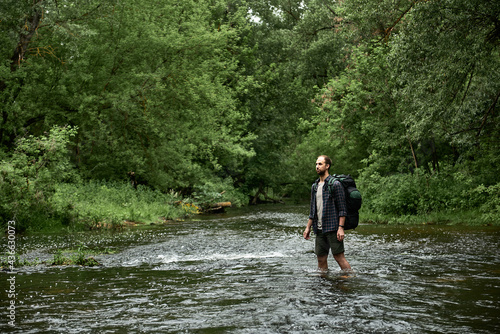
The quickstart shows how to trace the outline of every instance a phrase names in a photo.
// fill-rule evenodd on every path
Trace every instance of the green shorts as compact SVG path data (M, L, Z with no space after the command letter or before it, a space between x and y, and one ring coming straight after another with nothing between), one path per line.
M328 255L330 248L333 255L343 253L344 251L344 245L343 241L338 241L337 236L337 232L335 231L324 233L318 232L315 239L315 254L318 256L323 256Z

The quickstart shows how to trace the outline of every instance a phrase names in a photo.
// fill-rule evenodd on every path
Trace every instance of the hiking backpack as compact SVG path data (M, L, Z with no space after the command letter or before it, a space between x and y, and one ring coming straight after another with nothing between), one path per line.
M344 230L354 229L358 226L359 220L359 209L361 208L362 200L361 193L356 187L354 179L349 175L341 174L339 175L335 174L331 174L331 177L328 182L328 190L333 198L333 183L338 180L342 185L344 189L346 201L347 213L347 217L346 215ZM315 192L317 189L317 183L316 181Z

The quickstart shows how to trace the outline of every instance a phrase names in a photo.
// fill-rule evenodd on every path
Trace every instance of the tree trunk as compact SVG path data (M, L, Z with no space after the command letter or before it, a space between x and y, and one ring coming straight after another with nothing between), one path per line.
M19 41L11 58L10 69L11 73L15 72L21 65L27 51L32 38L36 32L43 17L43 9L39 6L43 0L34 0L31 9L31 14L26 20L19 35ZM8 102L5 98L2 102L3 107L2 114L2 123L0 129L0 144L3 143L4 131L9 117L6 106ZM6 82L0 80L0 92L1 92L8 88ZM11 95L15 97L19 94L22 84L19 84L16 93Z

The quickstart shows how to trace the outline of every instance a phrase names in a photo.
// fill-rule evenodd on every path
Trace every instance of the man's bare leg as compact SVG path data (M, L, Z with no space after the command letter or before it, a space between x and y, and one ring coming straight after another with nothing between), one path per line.
M338 254L333 254L334 258L342 270L351 270L351 266L350 265L346 259L343 252ZM318 257L318 261L319 263L319 259Z
M321 271L325 271L325 273L328 269L328 262L327 264L328 255L324 255L326 256L317 256L318 264L318 269Z

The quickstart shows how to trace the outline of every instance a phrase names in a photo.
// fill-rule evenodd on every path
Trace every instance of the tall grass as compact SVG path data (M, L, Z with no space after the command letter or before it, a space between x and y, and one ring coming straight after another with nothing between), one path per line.
M55 186L55 192L51 199L51 203L67 225L84 225L91 228L98 227L105 225L113 227L121 227L124 221L138 222L149 224L167 220L181 218L197 212L197 207L191 204L182 201L179 195L173 192L167 194L139 185L136 190L128 183L97 181L91 181L83 184L72 184L62 183Z

